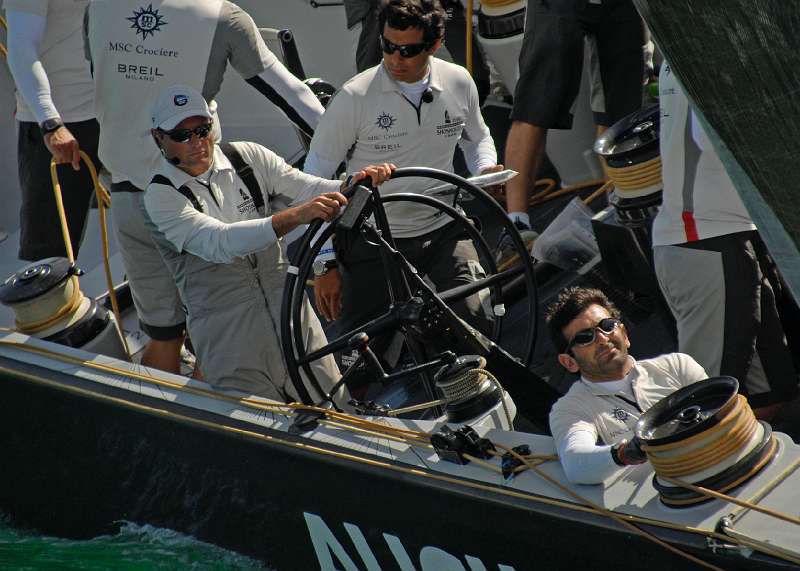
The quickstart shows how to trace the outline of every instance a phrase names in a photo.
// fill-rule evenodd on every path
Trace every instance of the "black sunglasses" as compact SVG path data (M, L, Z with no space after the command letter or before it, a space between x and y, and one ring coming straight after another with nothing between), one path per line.
M573 347L584 347L590 345L595 341L597 329L608 335L612 333L622 322L618 319L609 317L602 319L593 327L578 331L567 345L564 351L566 353L570 351Z
M166 135L173 141L179 143L186 143L190 141L192 134L196 135L200 139L204 139L208 136L212 129L213 125L212 123L207 123L191 129L176 129L169 131L158 129L160 132Z
M411 58L416 56L428 48L432 45L426 42L414 44L407 44L401 45L395 44L382 36L380 36L380 40L382 51L387 54L391 54L398 50L402 58Z

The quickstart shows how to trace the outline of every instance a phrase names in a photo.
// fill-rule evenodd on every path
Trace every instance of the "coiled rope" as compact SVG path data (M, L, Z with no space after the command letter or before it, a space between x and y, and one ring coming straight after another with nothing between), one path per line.
M122 326L121 316L115 292L110 268L106 210L111 204L111 197L109 193L100 183L94 163L84 151L80 151L80 157L89 170L97 199L101 231L102 249L106 281L114 315L116 319L116 325L127 356L131 360L131 355ZM62 193L57 171L57 164L54 157L50 164L51 179L63 237L68 260L73 266L75 261L62 197ZM74 292L72 298L78 297L77 305L71 309L68 303L52 316L34 325L41 330L53 324L71 311L75 311L84 295L80 292L78 280L76 276L72 276ZM30 332L31 324L24 324L28 328L19 330L24 332Z
M7 59L8 53L6 46L1 43L0 44L0 55ZM6 30L8 30L8 27L7 22L4 17L0 14L0 26L1 26Z
M490 381L499 391L501 395L501 404L509 429L513 429L513 421L505 397L506 393L499 381L492 373L485 369L485 358L480 357L480 367L463 371L456 378L448 379L447 388L443 388L444 398L399 409L393 409L387 412L387 416L394 417L402 414L449 404L465 398L471 394L486 380Z
M658 477L679 478L689 476L713 468L729 457L746 452L754 446L754 438L760 425L743 395L736 395L734 406L716 425L702 432L681 440L661 445L643 444L642 448L647 454L650 461Z
M609 177L613 182L617 192L622 198L626 195L637 194L650 189L659 190L662 188L662 165L660 156L656 156L650 160L640 163L623 167L614 167L606 166L605 169Z

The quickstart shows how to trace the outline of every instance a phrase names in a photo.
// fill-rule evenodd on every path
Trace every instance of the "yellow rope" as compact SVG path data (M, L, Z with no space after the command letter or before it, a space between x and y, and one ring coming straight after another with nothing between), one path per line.
M481 0L481 5L494 8L509 6L520 2L520 0Z
M709 429L683 440L659 446L648 444L642 446L657 475L661 477L681 477L714 467L723 460L745 449L751 441L759 425L744 395L737 395L734 400L735 404L720 420L716 425Z
M246 398L240 399L213 391L183 385L107 365L84 361L45 349L29 346L16 341L0 340L0 345L7 345L31 352L48 355L56 359L148 381L154 384L161 384L186 392L192 392L283 415L305 410L321 412L330 417L344 422L322 421L327 424L347 430L402 440L397 434L427 439L430 435L423 432L393 427L342 413L294 403L284 404L265 403ZM575 509L585 509L591 513L606 515L621 525L698 564L708 568L718 570L718 568L681 551L633 525L631 521L685 531L719 539L729 539L781 559L792 560L791 556L767 544L748 538L733 537L706 530L624 514L619 514L592 503L537 468L540 463L557 460L556 455L538 455L522 456L502 444L494 443L499 450L505 450L522 462L525 468L519 467L515 472L525 469L532 471L579 502ZM502 490L510 494L536 501L547 501L539 496L526 494L515 494L510 490ZM470 485L470 481L462 481L433 474L432 478ZM500 473L499 468L486 462L475 463ZM13 332L4 327L0 331ZM489 489L475 484L476 488ZM213 423L204 423L210 427Z
M122 321L110 268L107 223L105 209L111 206L111 198L109 193L100 183L94 163L84 151L80 151L80 157L89 170L97 199L101 231L103 257L106 281L108 292L120 337L129 360L133 360L130 351L122 326ZM75 261L66 216L63 204L61 188L57 172L57 164L54 157L50 164L51 177L59 218L68 259L72 265ZM75 290L79 292L77 278L75 278Z
M3 57L7 58L8 52L6 46L2 44L0 44L0 53ZM4 17L0 14L0 24L4 29L8 30L8 27L7 22Z
M681 550L658 538L654 535L643 530L614 512L597 504L577 493L567 486L540 470L538 466L529 461L511 448L498 444L494 445L508 453L516 459L524 463L540 477L558 489L599 513L608 517L620 525L640 536L655 543L671 552L699 565L715 571L723 571L721 568L706 562L686 552Z
M617 168L606 166L605 170L617 189L623 193L628 192L634 192L656 186L661 187L662 183L661 168L661 159L659 155L648 161L634 165Z
M69 300L50 316L44 319L33 322L22 322L15 319L15 327L21 332L28 334L38 333L50 327L64 318L73 314L79 307L83 300L83 296L80 290L77 277L73 276L70 279L73 288L73 292Z

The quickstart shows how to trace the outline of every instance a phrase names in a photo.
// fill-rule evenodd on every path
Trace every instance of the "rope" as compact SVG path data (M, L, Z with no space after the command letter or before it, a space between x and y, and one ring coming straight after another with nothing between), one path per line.
M8 53L6 46L0 43L0 55L7 59ZM8 30L8 27L7 22L4 17L0 14L0 26L1 26L6 30Z
M669 551L703 567L717 571L723 571L721 568L706 562L688 553L669 544L626 520L618 514L597 504L575 492L570 488L539 469L538 465L531 462L511 448L501 445L495 444L496 447L510 454L519 461L525 464L540 477L558 489L581 503L590 507L597 512L608 517L620 525L640 536L660 546Z
M152 384L166 386L180 391L198 394L286 416L303 411L321 412L330 419L320 422L338 428L368 435L378 436L408 443L412 446L430 446L428 433L390 426L343 413L296 403L282 404L268 403L250 398L237 398L214 391L181 384L115 367L83 360L42 348L30 346L18 341L0 340L0 345L6 345L30 352L46 355L58 360L146 381ZM651 525L661 525L671 529L681 530L719 539L729 539L781 559L795 561L791 555L778 550L773 546L745 537L733 537L684 525L676 525L625 514L618 514L593 503L538 469L539 464L557 459L556 455L539 455L521 456L515 451L501 444L494 443L499 450L504 450L522 462L522 466L516 468L515 473L531 470L554 486L575 499L590 512L606 515L621 525L675 553L709 569L719 570L719 568L687 554L642 530L629 521L634 521ZM471 462L501 474L501 469L493 464L469 457ZM538 500L539 496L529 496L530 500ZM0 331L14 332L1 327Z
M744 395L737 395L734 406L714 427L680 441L657 446L645 443L642 447L659 478L676 478L700 472L718 465L721 461L750 447L759 425Z
M481 0L481 5L492 8L498 8L508 6L519 3L521 0Z
M648 188L656 186L660 188L662 186L661 165L661 156L657 156L645 162L629 166L616 168L607 166L605 169L617 190L623 194L633 192L644 190Z
M459 390L453 394L449 395L444 398L419 404L392 410L387 412L387 416L396 417L402 414L413 412L451 403L466 397L465 390L473 388L482 382L481 375L486 379L493 383L499 390L501 395L501 404L509 429L513 429L513 422L505 397L506 393L499 381L492 373L482 368L476 368L463 372L458 378L448 381L452 385L459 385Z
M83 300L83 296L80 290L77 277L72 276L69 280L65 287L67 288L71 285L73 290L69 300L64 304L50 316L41 320L30 322L22 322L15 318L15 326L21 333L32 334L45 330L66 317L71 317L80 306Z
M80 157L89 170L97 199L101 230L102 248L106 281L109 297L116 320L116 325L128 359L132 361L132 358L126 337L122 328L122 320L112 278L110 266L106 210L111 204L111 198L109 193L100 183L94 163L84 151L80 151ZM62 193L57 171L57 164L54 157L50 164L51 178L68 261L74 265L75 261L62 197ZM73 277L76 294L82 298L77 278Z

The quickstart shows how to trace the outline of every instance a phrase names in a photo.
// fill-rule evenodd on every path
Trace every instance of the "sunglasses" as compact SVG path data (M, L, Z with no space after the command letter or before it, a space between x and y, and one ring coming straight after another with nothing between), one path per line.
M585 347L590 345L596 340L597 330L601 330L604 334L608 335L615 331L617 327L621 325L621 320L609 317L602 319L593 327L578 331L567 345L564 351L566 353L570 351L573 347Z
M209 136L212 129L212 123L207 123L191 129L176 129L169 131L163 130L159 128L158 130L168 136L173 141L177 143L186 143L191 140L192 134L196 135L198 139L204 139Z
M392 54L397 50L403 58L411 58L416 56L425 50L429 48L431 44L427 43L428 42L413 44L407 44L401 45L395 44L382 36L380 36L380 40L382 51L387 54Z

